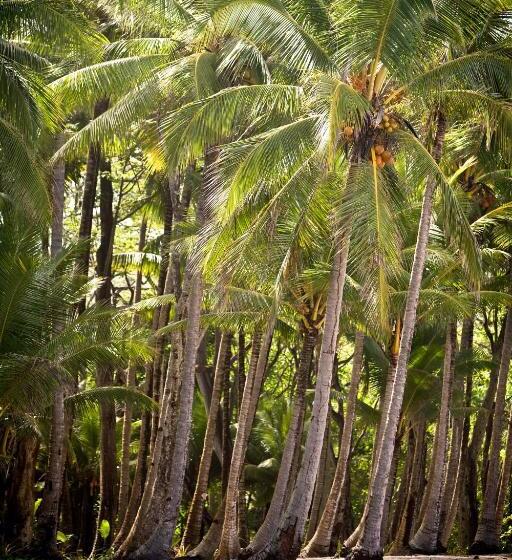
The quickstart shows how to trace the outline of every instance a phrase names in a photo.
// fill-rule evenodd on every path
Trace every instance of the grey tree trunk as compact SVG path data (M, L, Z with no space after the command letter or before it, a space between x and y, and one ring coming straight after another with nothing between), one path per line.
M15 453L10 470L5 504L8 514L2 525L3 539L7 545L7 549L15 553L19 552L24 553L31 544L33 532L34 508L34 493L36 464L39 447L39 439L36 435L25 434L16 442Z
M496 512L499 488L500 464L500 455L502 444L502 435L504 420L506 389L512 351L512 308L507 310L505 331L498 378L490 448L488 469L487 473L485 491L482 507L482 511L475 539L470 548L470 553L476 554L497 552L500 547Z
M407 365L410 354L416 319L416 315L427 250L429 232L432 213L433 199L436 187L435 178L429 178L425 189L416 245L404 315L402 334L394 384L389 407L382 435L382 442L368 501L368 511L363 530L356 546L351 553L354 559L381 558L383 554L381 546L381 526L386 490L389 476L396 433L402 404L407 372ZM446 123L442 112L437 113L437 128L434 143L433 156L436 161L440 160L446 129Z
M182 315L186 303L187 311L184 344L181 340L181 333L175 333L171 346L171 353L161 399L161 410L155 442L152 447L151 462L142 499L133 525L126 538L117 551L116 557L121 558L157 560L167 558L172 541L183 490L192 418L196 359L200 336L200 320L203 290L203 282L201 273L193 260L189 259L186 270L184 287L177 305L176 313L178 317ZM197 206L197 222L201 228L207 220L206 210L207 206L204 186L207 174L216 157L216 151L212 150L206 157L203 182ZM200 246L194 253L200 255Z
M509 487L512 469L512 410L509 410L509 419L507 435L506 452L501 475L500 484L496 513L497 533L500 534L503 520L505 501L509 491Z
M336 241L334 258L327 293L325 323L320 352L315 392L310 424L301 465L287 509L274 536L263 550L253 558L270 557L284 559L296 558L300 551L304 536L304 531L316 481L324 433L326 428L333 369L339 331L339 322L342 303L349 249L350 231L344 231Z
M372 465L370 479L370 489L373 483L376 467L382 441L382 435L391 398L396 371L396 367L401 336L401 320L397 319L395 327L394 340L390 354L390 363L387 373L385 389L379 406L380 418L376 434L375 433L374 444L372 454ZM357 526L343 544L344 549L349 550L355 546L362 532L368 511L370 491L361 518Z
M122 523L125 517L128 506L130 487L130 451L133 411L130 403L126 403L124 408L121 449L121 458L118 501L117 520L118 524ZM142 252L146 243L147 220L144 216L142 220L139 233L138 251ZM139 269L136 274L133 302L137 303L141 300L142 280L142 273ZM134 388L136 385L136 369L134 365L130 364L127 371L126 384L127 388ZM138 315L134 315L133 322L134 327L138 326L140 322Z
M363 360L364 334L358 330L356 334L351 380L348 394L344 425L336 470L332 486L318 526L313 537L303 551L302 556L315 557L329 555L332 551L330 550L332 533L345 479L347 475L348 463L351 448L352 434L356 408L357 397L361 375Z
M195 488L183 536L182 547L185 551L198 544L200 536L205 498L207 491L215 436L225 373L229 368L231 333L224 332L221 339L215 371L209 411L201 456Z
M271 344L276 317L272 316L269 320L259 347L258 337L253 338L253 351L257 357L256 363L251 359L251 364L246 381L239 414L239 421L231 458L231 462L225 500L225 513L220 542L215 558L219 560L235 558L240 554L240 545L238 529L239 484L250 434L252 428L266 368L268 355Z
M98 551L107 549L112 542L115 524L117 475L116 462L116 424L115 407L113 403L100 403L100 497L98 511L96 536L91 556ZM113 188L111 176L111 166L109 161L103 159L100 164L101 173L100 182L100 243L96 256L96 275L104 280L96 291L96 302L105 306L112 306L112 255L115 231L115 226L113 210ZM100 387L113 385L113 368L107 364L98 366L96 377L96 384ZM108 522L110 529L108 536L104 539L100 536L99 527L104 520ZM99 336L107 335L110 327L107 322Z
M440 410L436 430L434 451L429 472L430 486L426 508L420 527L411 540L410 545L414 551L430 554L436 553L439 549L440 514L443 497L443 483L446 475L448 447L449 413L453 384L454 362L456 347L456 328L455 324L449 324L447 330L443 370L443 378Z
M419 508L418 503L420 500L420 489L423 479L425 448L425 439L426 429L425 420L421 419L416 425L414 429L415 433L415 442L413 462L408 491L401 518L393 544L389 552L392 555L404 555L410 553L409 542L413 527L416 512Z
M244 552L244 556L252 555L263 548L274 533L278 526L280 518L286 504L286 495L290 480L297 442L301 437L303 428L305 409L305 399L314 348L319 333L315 328L305 331L296 377L296 390L294 399L292 415L276 483L271 502L264 521L258 530L253 540Z
M71 389L69 380L61 379L53 399L48 465L42 497L37 519L37 527L33 544L34 549L50 556L59 554L56 540L59 518L59 512L66 459L66 453L68 434L71 423L71 418L65 410L64 399L70 393ZM63 247L63 218L65 183L65 165L63 161L59 161L53 169L52 180L52 217L51 240L51 257L55 259ZM56 149L60 148L65 140L62 133L56 138Z

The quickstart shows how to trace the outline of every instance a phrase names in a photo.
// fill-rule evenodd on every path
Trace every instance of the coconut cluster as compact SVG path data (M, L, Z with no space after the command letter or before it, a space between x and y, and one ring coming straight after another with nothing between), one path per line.
M394 158L392 152L386 149L383 145L379 144L375 144L373 149L375 153L375 162L378 167L382 168L386 165L394 165ZM370 159L373 163L373 159L371 156Z
M378 128L383 128L386 132L390 133L398 129L399 127L399 123L392 117L386 114L383 115L382 121Z

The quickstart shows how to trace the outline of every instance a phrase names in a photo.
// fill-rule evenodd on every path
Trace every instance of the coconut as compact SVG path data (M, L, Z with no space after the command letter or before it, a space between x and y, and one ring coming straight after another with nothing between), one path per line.
M374 148L376 154L379 155L383 154L385 150L384 146L377 144Z

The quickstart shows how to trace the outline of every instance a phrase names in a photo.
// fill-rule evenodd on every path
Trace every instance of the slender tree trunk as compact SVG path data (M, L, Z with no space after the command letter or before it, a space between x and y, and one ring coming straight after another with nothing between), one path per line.
M397 556L410 553L409 542L413 527L415 515L420 497L419 492L422 483L424 466L426 425L424 420L420 420L415 428L415 442L413 464L410 479L408 492L400 522L395 539L389 553Z
M500 461L500 455L502 444L502 434L504 419L506 388L512 350L512 309L508 308L507 313L504 340L502 349L496 394L487 478L481 516L474 542L470 550L473 554L498 552L500 545L496 512L499 487Z
M63 217L65 189L65 164L64 160L60 160L54 165L52 176L52 214L51 237L50 254L53 258L62 250L63 244ZM58 133L56 140L56 149L58 150L63 144L65 140L63 133Z
M512 410L509 410L509 419L507 435L506 450L502 471L498 498L496 510L496 514L497 534L500 535L503 520L505 503L506 497L509 491L509 487L512 469Z
M118 524L123 522L127 509L128 505L130 486L130 451L133 411L130 403L126 403L124 411L123 420L121 450L121 458L119 487L118 508L117 514ZM147 220L144 216L142 220L139 233L138 251L142 252L146 243ZM136 276L135 286L133 302L137 303L141 300L142 280L142 272L138 270ZM130 364L127 371L126 386L133 389L136 385L136 369L134 365ZM139 318L136 314L133 319L133 323L134 327L138 327L140 322Z
M382 435L382 441L369 498L368 512L362 533L355 548L352 552L353 558L381 558L383 553L381 547L381 523L384 505L386 489L390 471L395 438L399 420L405 386L408 361L410 354L416 319L416 314L427 249L433 202L436 185L435 178L429 178L425 190L419 228L404 315L402 334L394 384L389 408L386 415L386 421ZM446 123L443 115L438 111L437 118L437 128L434 143L433 156L436 161L440 160L445 135Z
M374 444L372 454L372 465L370 479L370 490L373 483L377 461L380 451L382 440L382 436L392 393L396 370L401 334L401 320L397 319L395 327L394 338L390 354L390 361L387 373L385 390L379 408L380 418L376 434L375 433ZM370 491L369 491L362 516L357 526L343 544L344 550L350 550L355 546L362 532L368 511Z
M318 371L310 424L301 465L291 497L278 529L269 543L255 558L271 557L285 560L297 557L303 541L308 512L310 507L317 475L324 434L326 427L334 362L339 331L339 321L343 295L348 257L350 232L344 231L338 238L335 244L335 253L327 293L325 322L319 359Z
M78 240L83 243L83 249L76 262L76 271L78 275L87 277L89 268L91 248L91 239L94 207L95 207L96 192L100 160L101 156L100 148L95 145L90 145L88 154L82 198L81 219L79 229ZM96 103L94 110L94 119L106 110L108 106L107 101L103 100ZM78 303L78 313L85 311L86 305L85 298Z
M391 543L394 543L396 538L400 522L404 513L405 506L408 495L408 491L411 484L411 474L414 467L414 459L416 440L416 435L412 423L410 423L407 432L407 449L402 473L400 479L400 484L398 489L396 501L393 513L393 517L391 523L388 536Z
M11 475L8 479L6 502L6 507L8 515L3 528L3 537L7 543L9 550L13 552L23 551L30 545L32 537L34 512L34 499L35 469L40 440L35 435L27 435L17 440L15 451L14 462Z
M187 319L184 344L182 346L178 333L172 343L168 369L161 400L161 409L158 431L153 448L151 466L147 478L143 497L134 523L128 535L117 551L116 557L121 558L157 560L167 558L172 541L183 491L192 419L192 409L194 393L195 368L200 337L200 319L203 290L202 274L191 258L187 264L184 288L180 298L178 307L187 304ZM201 228L208 220L205 186L206 177L216 157L216 151L212 151L206 155L203 182L197 206L197 222Z
M218 416L225 372L229 369L231 334L224 331L222 335L215 371L209 411L201 458L199 466L196 484L184 532L182 543L182 548L186 550L198 544L200 537L204 505L204 501L207 494L208 483Z
M456 349L456 328L455 324L449 324L447 330L443 371L443 378L440 410L436 430L434 451L429 473L430 483L430 490L425 512L420 526L410 543L412 550L429 554L436 553L439 549L440 514L443 496L443 482L446 474L447 462L449 417L449 409L452 393L454 369L454 360Z
M353 427L355 416L357 397L362 368L363 358L364 335L361 331L357 331L356 335L351 380L348 394L344 425L336 471L331 489L319 524L313 537L306 547L302 555L310 557L327 556L332 552L330 549L332 533L344 483L347 475L348 463L350 453Z
M399 430L395 439L395 443L390 472L385 498L384 507L381 525L381 546L384 548L388 543L388 536L389 530L388 523L392 500L396 483L396 479L403 435L403 431Z
M263 522L250 545L244 552L244 556L249 556L262 549L274 533L277 528L286 503L286 495L289 484L297 443L300 439L302 434L305 413L306 393L314 349L318 335L317 329L308 329L304 334L301 353L296 375L296 390L294 399L292 415L276 483L270 506Z
M110 546L113 537L116 511L116 488L117 484L116 455L116 424L115 407L113 403L100 403L100 500L98 510L96 538L91 555ZM96 292L96 302L109 307L112 303L112 254L115 230L113 207L113 191L110 161L102 160L100 167L101 171L100 184L100 244L96 253L97 267L97 276L104 280ZM113 385L113 369L109 364L98 366L96 380L97 386L101 387ZM109 523L110 530L107 538L102 538L99 532L100 525L104 520ZM108 335L110 327L107 323L101 336Z
M334 468L331 468L331 456L332 452L331 441L331 422L332 412L329 410L324 436L314 493L310 510L307 531L305 535L305 541L312 538L316 530L323 509L327 498L328 489L332 485L332 481Z
M468 441L468 433L464 436L465 415L458 413L453 415L452 428L452 436L450 458L447 473L440 519L440 546L442 550L446 550L449 538L456 519L460 501L464 468L462 464ZM471 347L472 339L472 320L464 319L461 336L460 353L467 353ZM453 408L459 408L465 405L469 410L470 402L466 404L467 397L464 393L463 378L454 380L455 384L453 399L454 403ZM462 399L459 403L455 402L455 398ZM468 373L468 382L471 383L470 378Z
M258 345L257 338L253 339L253 350L258 356L256 365L252 359L251 367L246 380L239 416L239 422L231 459L231 463L225 501L225 514L220 543L216 555L217 560L231 559L239 556L240 546L238 531L238 518L239 484L249 437L252 428L266 368L268 355L270 349L275 321L274 316L269 321L264 335L261 340L261 351Z
M56 538L59 519L59 511L66 459L66 450L71 418L65 411L64 400L70 390L70 382L61 378L53 399L48 465L42 497L37 520L37 527L33 547L37 553L52 556L59 556L57 545ZM51 242L51 257L55 259L62 249L65 176L65 167L64 162L58 162L53 170L52 183L52 219ZM60 134L57 139L57 149L63 144L63 138Z

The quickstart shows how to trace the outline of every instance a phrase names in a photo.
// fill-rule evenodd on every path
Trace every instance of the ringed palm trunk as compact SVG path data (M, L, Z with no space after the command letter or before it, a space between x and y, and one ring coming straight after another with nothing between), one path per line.
M172 341L167 373L161 398L161 410L155 442L152 447L150 468L148 473L142 498L133 524L128 534L117 550L116 558L145 559L157 560L167 558L172 541L183 490L192 418L196 359L200 338L200 319L203 290L203 281L201 273L190 259L186 268L184 285L176 310L176 316L181 318L186 304L187 310L185 336L183 346L181 340L181 333L176 333ZM206 175L217 154L212 150L205 158L205 172L197 206L197 223L202 227L207 219L205 212L206 206L204 183Z
M244 551L244 556L251 555L262 549L272 536L278 526L280 518L286 503L286 494L290 481L296 448L302 434L305 411L305 398L314 349L319 332L315 329L308 329L304 334L300 358L296 376L296 389L292 415L276 483L270 506L263 522L249 546Z
M226 498L227 484L229 481L229 472L227 472L226 491L223 491L223 499L209 528L199 545L186 556L190 558L198 558L210 560L213 556L219 545L223 528L225 512ZM252 342L252 348L249 366L249 370L248 379L253 380L258 365L261 348L262 336L260 331L256 329L253 335ZM240 365L245 363L245 359L239 362L238 379L238 383L244 382L244 386L247 379L245 375L245 367ZM243 400L244 387L239 386L238 389L240 400L238 404L238 417L240 418L241 405ZM252 385L252 380L247 386L248 393ZM240 344L239 338L239 358L240 356L240 348L244 348ZM223 465L223 469L228 467Z
M225 373L229 368L229 347L231 343L231 333L224 332L221 339L215 371L209 411L201 458L199 466L196 484L183 536L182 548L186 550L193 546L197 545L200 537L205 497L207 490L217 425L217 421Z
M48 464L41 504L39 508L36 531L33 546L36 551L41 551L49 555L58 555L56 539L59 517L59 511L66 459L66 448L71 419L65 410L64 401L66 395L70 392L69 381L61 380L56 390L53 400ZM51 257L55 258L63 248L63 220L65 177L65 165L63 161L59 161L53 170L52 183L52 217L51 240ZM57 136L56 148L61 147L64 141L63 134Z
M379 454L386 417L387 412L391 398L396 371L396 367L400 343L401 331L401 320L397 319L395 327L394 338L390 354L390 361L387 373L385 390L380 407L380 419L374 441L372 456L372 466L370 480L370 489L373 482L377 461ZM360 520L357 526L343 544L344 549L349 550L355 546L362 532L368 511L369 503L369 496L366 501L364 510Z
M413 462L407 497L404 506L403 511L394 541L389 553L391 555L400 555L410 553L409 542L414 523L415 513L418 508L420 486L422 483L424 466L425 446L425 439L426 429L425 420L421 419L417 424L415 428L415 442Z
M355 345L350 386L347 398L347 405L338 461L332 486L318 526L313 537L304 550L302 556L314 557L330 555L331 538L338 508L347 472L351 446L352 435L358 392L363 360L364 333L357 331L355 341Z
M349 249L350 233L346 231L340 234L335 244L335 253L327 293L325 323L320 352L317 377L309 431L307 435L303 457L291 497L278 529L272 539L262 551L253 558L262 558L269 557L283 559L297 558L303 541L308 512L311 504L327 420L334 362L339 331L339 321L342 303Z
M331 444L331 426L332 410L330 409L328 413L326 428L324 432L324 436L317 476L311 505L309 513L307 528L304 539L307 542L314 534L318 525L323 508L327 500L328 491L331 486L334 475L335 466L334 455Z
M509 491L509 486L512 469L512 410L509 410L509 419L507 435L506 452L502 470L500 484L496 513L497 533L500 534L503 520L505 503L506 497Z
M389 407L386 413L386 420L382 434L382 441L368 502L368 511L362 532L357 544L352 553L354 558L382 558L381 539L381 526L386 490L389 477L396 433L402 404L407 372L407 367L415 327L418 302L426 256L434 195L436 186L435 179L429 178L425 189L418 233L403 321L403 326L395 378ZM434 160L439 161L445 136L446 123L442 112L437 113L437 128L434 143L433 154Z
M118 552L118 557L134 559L162 560L168 557L182 495L189 441L194 388L195 360L200 334L200 312L203 288L202 279L199 274L195 274L191 281L190 287L184 356L179 394L177 415L175 424L176 428L171 448L171 456L160 451L154 467L156 471L150 500L142 502L132 530ZM156 439L154 449L167 447L171 439L163 436ZM167 417L172 414L172 407L162 401L163 413ZM150 517L146 516L148 508L152 509ZM163 422L170 420L164 417ZM152 479L148 475L148 483ZM158 430L166 431L162 427Z
M258 346L258 340L254 338L252 353L256 352L257 362L252 361L251 367L247 377L240 407L238 427L233 447L228 481L226 491L224 521L219 546L215 556L219 560L229 559L238 557L240 550L240 544L238 530L238 512L240 488L239 484L250 434L256 413L257 405L265 373L275 322L275 317L270 317L265 333L261 339L261 347Z
M410 543L412 550L423 553L432 554L437 552L439 548L440 515L443 496L443 485L447 464L449 417L449 409L453 385L454 363L454 357L456 349L456 328L454 324L450 324L447 329L443 370L443 378L440 411L436 429L434 450L429 474L430 482L430 489L424 515L420 526Z
M11 474L8 478L8 483L6 499L6 508L8 512L8 517L3 525L3 537L7 544L7 548L15 552L27 550L31 542L33 531L34 504L35 469L39 447L39 438L34 435L24 435L16 442L15 457L12 467Z
M123 420L121 450L121 458L119 488L117 518L119 524L123 522L128 506L130 487L130 448L132 425L133 412L131 404L126 403L124 411ZM138 251L142 252L146 243L147 219L143 218L140 228L139 234ZM133 302L137 303L141 300L142 278L142 273L137 271ZM127 371L126 384L127 388L134 388L136 384L136 370L134 366L130 364ZM140 321L136 314L133 319L133 325L137 327Z
M100 403L100 496L98 512L96 537L91 556L99 550L108 548L111 544L114 531L116 503L115 489L117 484L116 455L116 424L115 407L113 403ZM113 211L113 187L110 174L111 170L110 162L103 159L101 163L100 194L100 221L101 235L96 257L97 263L97 276L103 278L103 282L96 292L96 301L109 307L112 303L112 287L111 283L112 273L112 251L114 238L115 226ZM113 382L113 368L107 364L101 364L98 368L96 378L97 387L111 386ZM108 536L103 539L99 533L99 528L104 519L108 522L110 529ZM109 325L105 324L102 335L108 333Z
M484 497L482 507L482 512L474 542L469 551L474 554L483 553L490 553L498 551L500 546L499 540L497 516L496 512L499 488L500 466L500 455L502 444L502 434L504 421L506 390L512 350L512 307L507 310L505 331L499 371L490 447L488 467Z

